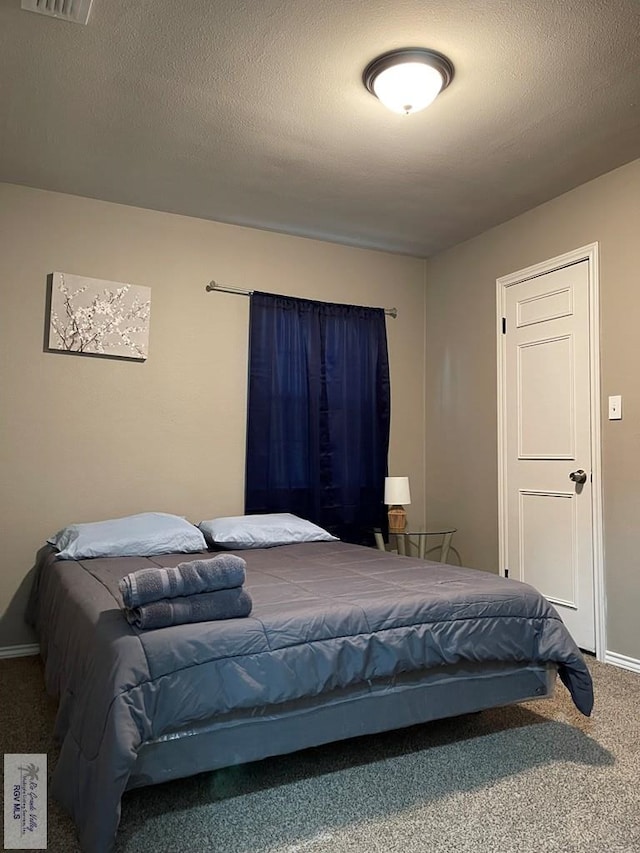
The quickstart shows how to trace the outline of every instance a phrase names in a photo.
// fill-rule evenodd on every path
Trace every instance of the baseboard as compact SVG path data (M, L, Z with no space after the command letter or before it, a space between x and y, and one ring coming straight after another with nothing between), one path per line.
M621 654L607 651L605 654L604 662L639 673L640 673L640 660L635 659Z
M38 655L40 650L38 644L22 644L24 645L19 645L0 647L0 659L5 659L29 656Z

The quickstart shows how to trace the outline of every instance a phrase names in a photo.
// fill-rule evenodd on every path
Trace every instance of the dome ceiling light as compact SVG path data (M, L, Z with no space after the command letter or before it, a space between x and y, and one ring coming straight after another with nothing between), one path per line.
M408 48L388 52L378 57L368 64L363 73L363 82L366 88L392 111L406 115L420 111L432 103L440 92L447 87L453 78L454 70L452 63L442 54L423 48Z

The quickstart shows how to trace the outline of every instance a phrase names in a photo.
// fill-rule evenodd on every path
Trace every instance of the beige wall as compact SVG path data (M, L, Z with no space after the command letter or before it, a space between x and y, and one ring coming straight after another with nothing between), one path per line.
M238 296L204 292L209 279L237 286L319 299L398 308L399 318L387 320L392 378L392 434L390 456L391 473L412 475L411 519L421 523L424 513L424 261L14 186L0 184L0 494L0 648L33 641L21 618L35 551L61 525L148 510L175 512L193 520L243 511L243 492L247 355L248 299ZM150 353L146 363L44 353L46 276L56 270L152 287Z
M496 419L496 278L595 241L600 244L602 436L605 561L607 608L607 650L640 660L640 631L637 627L640 599L640 159L599 178L459 246L427 261L427 453L426 457L427 513L428 523L453 523L460 528L454 539L464 564L497 571L498 549ZM607 421L606 400L609 394L623 395L623 421Z

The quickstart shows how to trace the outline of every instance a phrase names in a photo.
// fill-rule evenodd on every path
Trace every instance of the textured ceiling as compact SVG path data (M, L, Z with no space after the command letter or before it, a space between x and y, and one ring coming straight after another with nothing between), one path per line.
M640 3L636 0L345 0L95 0L87 27L20 10L20 0L0 0L0 180L166 211L424 256L455 244L640 155ZM389 112L361 85L362 70L373 57L392 48L423 45L446 54L456 67L453 82L428 110L406 118Z

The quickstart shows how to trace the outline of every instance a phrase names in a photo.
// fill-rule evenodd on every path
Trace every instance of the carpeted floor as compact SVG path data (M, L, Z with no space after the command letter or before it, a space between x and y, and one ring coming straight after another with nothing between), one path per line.
M596 704L592 718L583 718L574 708L564 687L558 682L555 698L448 720L383 735L359 739L125 794L117 853L170 853L215 851L225 853L548 853L640 853L640 675L590 660L596 691ZM48 752L50 771L57 753L51 735L55 704L44 694L41 663L37 657L0 661L0 740L3 752ZM69 853L79 850L69 818L51 801L49 808L49 852Z

